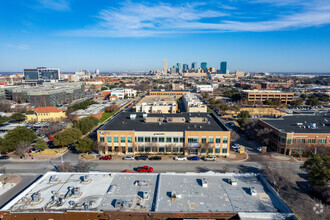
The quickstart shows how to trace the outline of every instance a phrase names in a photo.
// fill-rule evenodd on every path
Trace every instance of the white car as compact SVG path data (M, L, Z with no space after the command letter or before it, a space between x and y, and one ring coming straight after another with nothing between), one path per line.
M134 160L134 157L132 156L127 156L122 159L124 160Z
M187 157L183 156L178 156L180 157L175 157L174 160L178 160L182 161L187 160Z

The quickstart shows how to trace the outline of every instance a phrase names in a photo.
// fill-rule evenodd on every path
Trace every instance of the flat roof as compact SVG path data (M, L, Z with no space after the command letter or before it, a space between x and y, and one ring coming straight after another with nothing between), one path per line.
M221 213L238 213L242 216L252 214L262 214L263 219L272 219L274 215L283 219L293 215L292 211L261 176L253 174L216 173L212 172L202 173L102 173L95 172L91 173L66 173L48 172L36 182L10 201L1 211L9 211L13 213L60 212L72 211L89 212L110 211L172 213L186 212L191 213L208 213L212 212ZM229 184L229 179L236 180L237 185ZM251 195L250 190L253 187L257 195Z
M169 117L184 117L186 121L182 123L173 123L163 122L161 123L145 122L143 116L144 113L137 112L133 113L127 112L122 112L113 118L98 130L124 130L147 131L229 131L227 127L224 124L218 117L211 113L187 113L185 112L173 114L149 113L148 112L147 117L159 117L165 119ZM188 118L207 118L209 122L205 123L190 123ZM136 119L130 119L130 114L136 114Z
M151 103L153 104L155 102L176 102L176 98L175 98L171 96L150 96L148 95L146 96L139 101L139 103Z
M276 119L259 119L267 123L273 127L274 127L282 132L289 133L293 132L296 133L330 133L330 114L328 113L321 113L323 114L315 115L302 115L283 116L282 118ZM316 127L313 126L313 123L315 123Z

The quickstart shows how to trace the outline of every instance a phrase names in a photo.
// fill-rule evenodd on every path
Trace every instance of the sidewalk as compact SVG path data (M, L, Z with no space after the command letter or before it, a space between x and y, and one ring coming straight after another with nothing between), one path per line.
M39 152L35 154L30 154L28 155L24 158L19 158L21 157L15 154L9 155L15 162L23 162L32 161L30 162L39 161L43 161L57 158L65 154L69 151L68 148L64 147L65 148L60 148L60 152L58 152L58 149L47 149L41 152Z

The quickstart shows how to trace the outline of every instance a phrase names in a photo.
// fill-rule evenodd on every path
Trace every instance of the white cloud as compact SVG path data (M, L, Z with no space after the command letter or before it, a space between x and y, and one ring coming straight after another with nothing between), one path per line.
M68 0L38 0L42 7L53 10L60 11L66 11L70 10L70 6Z
M7 43L9 44L5 44L6 47L14 49L22 50L26 50L30 49L30 45L24 44L13 44Z
M322 3L318 0L311 1L303 0L253 0L251 4L272 4L279 8L293 4L295 7L300 4L300 8L294 12L291 10L281 14L281 10L276 10L272 19L267 19L260 17L258 21L247 21L242 18L234 17L235 13L228 15L228 10L240 13L241 9L233 7L229 5L224 7L218 6L218 10L213 9L204 3L183 4L178 6L162 3L155 5L127 2L123 2L119 7L102 10L97 16L101 21L94 26L79 30L74 30L61 33L67 35L105 37L140 37L169 35L181 33L201 33L224 32L255 31L253 32L281 30L301 28L321 25L330 23L330 3ZM207 10L204 8L211 8Z

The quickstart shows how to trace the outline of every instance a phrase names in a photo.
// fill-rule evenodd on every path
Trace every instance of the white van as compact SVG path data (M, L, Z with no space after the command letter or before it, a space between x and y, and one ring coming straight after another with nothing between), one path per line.
M204 157L204 160L207 161L215 161L216 160L216 156L212 155L211 155Z

